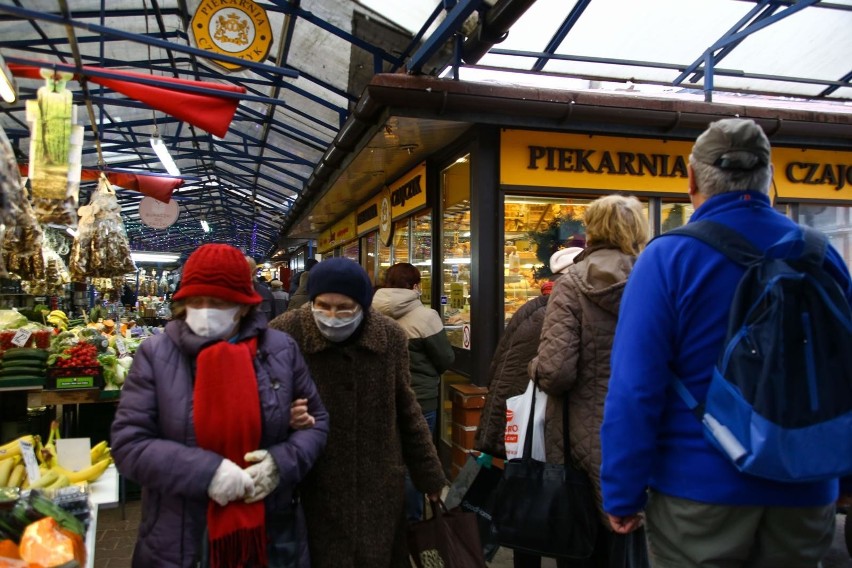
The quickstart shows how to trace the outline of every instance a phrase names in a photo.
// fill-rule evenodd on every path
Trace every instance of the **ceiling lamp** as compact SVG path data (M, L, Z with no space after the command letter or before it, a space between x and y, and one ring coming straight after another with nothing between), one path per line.
M157 131L155 131L151 138L150 143L163 166L170 175L177 177L181 176L180 171L172 158L168 149Z
M170 253L133 251L131 255L132 260L137 263L177 263L181 256L180 254Z
M205 233L210 232L210 227L208 223L204 218L200 222L202 228Z
M0 56L0 97L7 103L13 103L17 100L16 85L14 78L1 55Z

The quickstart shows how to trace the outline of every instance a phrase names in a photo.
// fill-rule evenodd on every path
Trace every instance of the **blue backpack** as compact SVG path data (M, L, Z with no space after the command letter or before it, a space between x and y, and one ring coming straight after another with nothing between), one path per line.
M822 233L804 226L792 231L762 253L737 231L718 223L704 220L693 222L662 235L685 235L701 240L744 268L744 273L736 289L728 318L728 326L723 349L715 366L706 401L700 405L677 377L672 385L704 426L705 436L744 473L783 482L804 482L832 479L852 474L852 311L840 285L823 267L828 241Z

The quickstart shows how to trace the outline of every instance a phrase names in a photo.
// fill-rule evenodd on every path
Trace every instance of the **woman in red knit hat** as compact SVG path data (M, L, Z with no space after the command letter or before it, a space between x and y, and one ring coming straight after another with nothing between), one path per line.
M147 339L138 350L124 388L112 430L113 455L120 472L143 487L143 513L133 559L133 567L187 567L199 565L214 567L310 567L303 525L295 488L325 448L328 426L327 415L301 354L291 336L267 328L264 316L255 310L261 299L255 291L243 253L227 244L206 244L196 250L184 264L180 288L173 297L186 307L180 318L168 322L163 334Z

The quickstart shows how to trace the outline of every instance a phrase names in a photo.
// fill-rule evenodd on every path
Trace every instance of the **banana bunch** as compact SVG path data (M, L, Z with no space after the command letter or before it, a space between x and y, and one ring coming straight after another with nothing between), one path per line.
M12 487L54 490L73 484L92 482L100 477L113 461L107 441L102 441L91 448L90 455L92 465L79 471L72 471L62 467L56 461L54 441L59 435L57 426L51 428L51 435L47 443L42 446L39 436L25 435L0 447L0 487ZM37 458L40 462L40 477L36 482L29 484L21 454L19 441L23 439L33 444Z
M52 310L47 316L46 321L53 326L58 329L65 331L68 329L68 325L69 319L67 315L64 311L60 310Z

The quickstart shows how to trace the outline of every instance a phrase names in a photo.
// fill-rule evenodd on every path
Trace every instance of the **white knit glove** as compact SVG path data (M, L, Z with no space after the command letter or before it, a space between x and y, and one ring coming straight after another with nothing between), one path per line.
M244 457L245 461L255 464L246 468L245 471L251 478L253 482L253 491L246 496L245 503L252 503L263 500L267 496L274 491L280 481L278 468L273 459L266 450L257 450L247 453Z
M208 496L214 501L221 506L226 506L229 502L243 499L247 496L251 495L254 490L254 482L250 476L241 468L233 462L227 459L224 459L217 469L208 487Z

